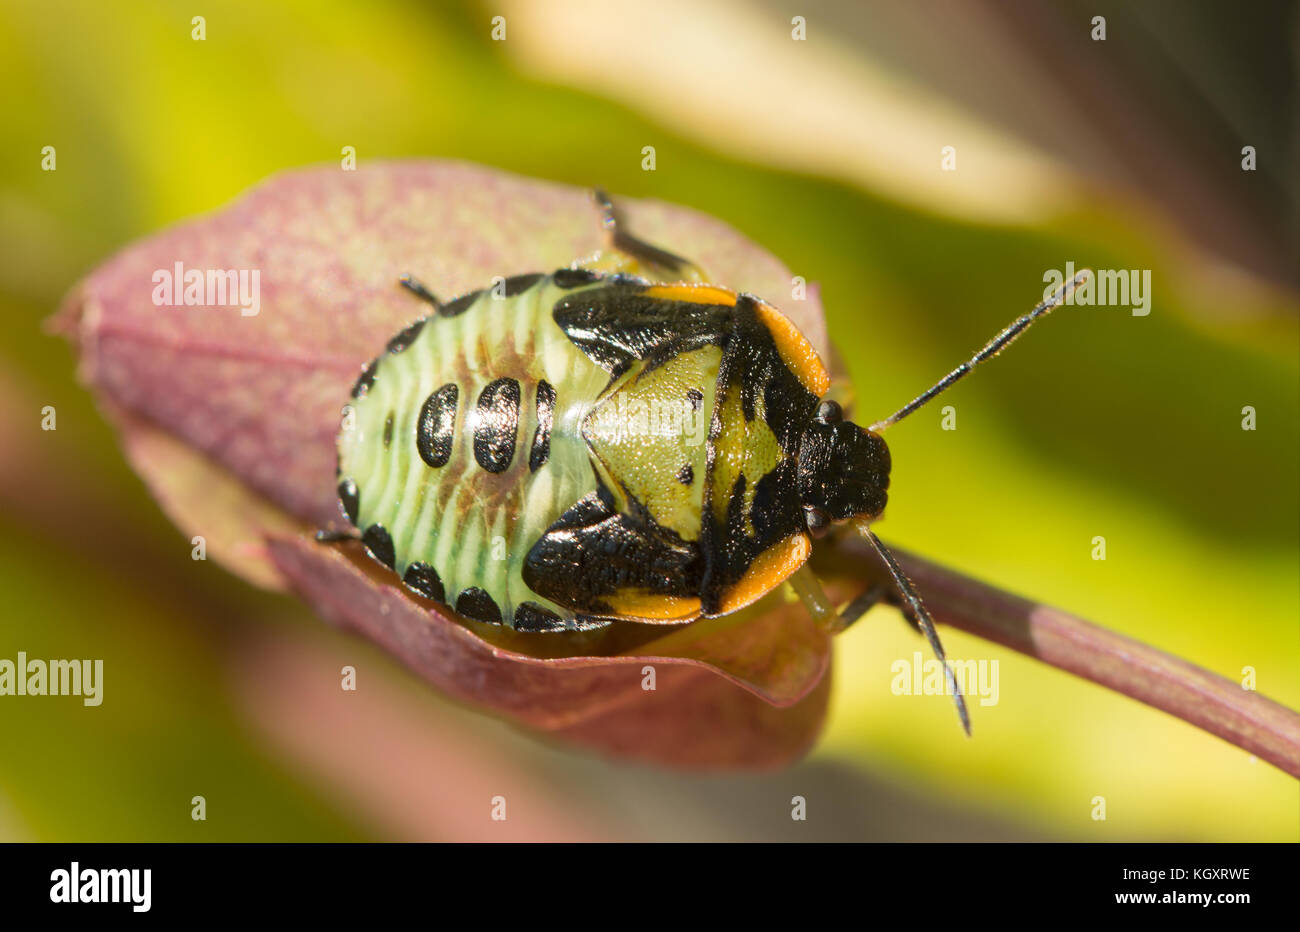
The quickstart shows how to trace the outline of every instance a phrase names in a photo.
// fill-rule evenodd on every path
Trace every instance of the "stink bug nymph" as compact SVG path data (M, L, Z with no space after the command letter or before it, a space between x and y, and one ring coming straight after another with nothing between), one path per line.
M370 555L398 574L405 586L472 619L532 632L583 630L626 621L678 624L737 611L788 580L817 619L838 630L867 608L859 599L848 618L833 606L807 564L813 541L835 523L850 522L871 542L890 571L903 603L948 669L931 617L893 558L869 527L885 509L891 457L881 434L1006 346L1085 279L1086 271L1000 333L984 349L891 416L864 428L845 419L839 405L826 398L831 379L809 342L781 312L758 297L713 284L697 265L624 231L607 196L596 191L607 247L593 259L547 273L523 274L444 303L412 276L400 283L432 310L393 337L357 380L337 439L339 503ZM963 725L970 731L965 705L948 672Z

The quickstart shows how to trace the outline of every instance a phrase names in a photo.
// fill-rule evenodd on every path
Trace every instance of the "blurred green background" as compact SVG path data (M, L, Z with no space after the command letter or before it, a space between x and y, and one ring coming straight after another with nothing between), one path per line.
M891 432L896 472L882 537L1005 588L1055 604L1237 680L1253 667L1262 693L1299 706L1300 330L1297 325L1295 14L1292 4L1141 3L800 4L808 38L792 39L791 11L778 4L453 3L72 3L10 0L0 12L7 128L0 185L0 298L3 308L0 657L103 657L106 701L93 710L72 699L0 697L0 840L492 838L1298 840L1300 795L1292 778L1211 736L1132 701L956 631L944 634L951 655L1000 661L1000 703L974 709L976 738L962 740L946 699L905 700L889 693L889 663L923 648L893 613L878 609L838 642L831 721L808 760L776 775L689 775L605 761L551 746L443 700L374 648L333 632L293 599L256 591L209 562L198 562L125 463L109 428L75 380L72 352L40 327L75 281L127 242L228 201L276 170L341 158L458 157L529 175L688 204L732 223L821 287L831 333L853 376L864 417L887 414L1039 298L1047 268L1152 269L1151 315L1114 308L1069 308L949 396L959 429L943 432L937 407ZM355 663L367 688L340 700L336 670ZM508 823L488 821L489 797L511 799ZM790 821L791 796L808 798L808 822ZM1242 146L1257 147L1257 171L1241 171ZM39 429L44 405L57 408L57 432ZM207 821L190 820L192 796L207 798ZM42 147L57 148L57 171L41 171ZM1244 405L1257 409L1258 430L1240 429ZM944 145L955 146L957 171L940 170ZM1091 559L1093 536L1107 537L1107 560ZM643 146L656 147L656 171L642 171ZM505 16L506 40L491 40L495 15ZM195 13L205 16L206 39L191 38Z

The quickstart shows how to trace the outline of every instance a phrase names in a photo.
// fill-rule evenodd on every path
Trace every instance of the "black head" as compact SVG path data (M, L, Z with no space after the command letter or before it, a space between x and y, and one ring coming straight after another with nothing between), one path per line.
M832 401L823 401L802 434L798 466L798 487L808 529L815 536L826 530L831 523L857 517L874 518L885 508L891 461L887 446L879 435L844 420L840 406Z

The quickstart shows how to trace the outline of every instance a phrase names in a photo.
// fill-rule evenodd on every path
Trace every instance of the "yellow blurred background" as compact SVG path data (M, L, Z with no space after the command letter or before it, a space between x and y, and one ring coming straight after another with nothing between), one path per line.
M950 655L999 661L999 703L974 707L975 739L962 739L946 698L906 700L889 692L889 664L924 648L893 611L877 610L838 640L830 723L807 760L778 774L695 775L635 767L559 748L444 700L375 648L331 630L293 599L258 591L191 553L123 460L112 432L74 376L73 353L41 327L74 282L131 240L225 203L277 170L341 158L455 157L535 176L690 205L731 223L820 287L831 334L853 377L864 416L891 412L1040 298L1045 269L1151 269L1151 312L1070 307L944 399L957 409L958 430L942 431L937 405L891 432L895 471L884 538L994 584L1062 607L1239 681L1252 667L1261 693L1300 706L1300 402L1294 10L1290 4L1121 3L759 3L419 2L118 3L9 1L0 12L7 128L0 185L0 297L3 309L0 656L103 657L109 674L100 708L64 698L0 697L0 840L631 839L1298 840L1300 799L1294 779L1192 726L1003 649L947 630ZM346 662L366 671L366 689L340 697L336 672ZM487 819L493 795L512 800L506 823ZM808 799L807 822L790 820L792 796ZM189 818L194 795L207 799L207 821ZM57 431L40 430L45 405L57 409ZM1241 430L1243 406L1256 408L1257 430ZM1107 560L1091 559L1096 535L1107 538ZM45 146L56 148L57 170L41 170ZM1242 171L1243 146L1256 149L1256 170Z

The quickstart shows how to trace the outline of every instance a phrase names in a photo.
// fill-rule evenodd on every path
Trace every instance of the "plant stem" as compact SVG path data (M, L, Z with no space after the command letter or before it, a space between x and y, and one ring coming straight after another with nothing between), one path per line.
M1300 714L1225 678L1145 644L1113 632L1064 611L998 589L917 556L891 548L908 576L913 580L935 620L1008 647L1170 713L1245 750L1300 778ZM863 580L862 570L867 566L870 581L888 578L875 553L863 542L846 535L836 542L832 564L825 571L832 578Z

